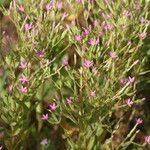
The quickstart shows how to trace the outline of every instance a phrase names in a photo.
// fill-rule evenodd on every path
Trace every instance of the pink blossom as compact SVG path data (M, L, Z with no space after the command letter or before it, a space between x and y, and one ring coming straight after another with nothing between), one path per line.
M44 57L45 53L45 49L43 49L41 50L36 52L36 55L39 57Z
M51 4L47 4L45 7L46 11L52 10L53 6Z
M81 41L81 36L80 35L76 35L75 38L76 41Z
M141 32L143 33L139 33L139 38L143 40L144 39L146 38L147 34L146 32Z
M76 2L81 3L83 3L84 0L76 0Z
M66 12L63 13L63 18L66 18L68 15L68 13Z
M25 87L22 85L20 89L20 90L22 93L26 93L27 91L27 87Z
M123 11L123 15L127 17L131 15L130 14L129 11L125 10Z
M115 52L111 51L109 53L110 57L114 59L118 58L118 56Z
M98 25L98 21L96 20L94 20L93 25L96 26Z
M28 24L29 23L25 24L24 29L25 27L25 31L29 31L32 27L32 23Z
M129 85L130 84L134 82L135 81L135 77L130 77L129 75L128 80Z
M21 4L18 8L18 9L20 12L24 12L24 6L22 5Z
M136 124L138 125L142 123L144 121L140 118L136 118Z
M89 95L92 97L96 96L96 91L91 91Z
M57 2L57 8L60 9L62 8L62 4L64 3L61 2Z
M128 41L127 45L130 46L132 45L132 42L130 41Z
M126 100L126 104L130 107L133 105L133 102L130 98Z
M63 61L63 65L67 71L67 69L69 64L67 59L64 59Z
M106 21L103 21L101 25L105 30L110 30L114 27L113 26L106 23Z
M70 104L72 103L73 97L70 97L66 99L67 103Z
M46 120L48 120L48 114L43 114L41 119L45 121Z
M58 106L57 106L55 102L53 102L53 103L49 105L49 107L51 111L55 111Z
M13 85L11 83L8 87L8 91L11 93L13 90Z
M103 21L101 24L102 28L103 27L106 25L106 21Z
M88 43L93 46L98 44L99 42L99 38L95 39L90 39Z
M146 143L149 144L150 144L150 135L148 136L146 136L145 139Z
M73 25L77 24L76 23L75 20L72 20L71 23Z
M21 61L19 67L19 68L24 69L27 67L27 62L25 61Z
M0 150L2 150L3 146L0 146Z
M103 36L104 33L101 31L99 31L98 34L98 36L101 36L99 37Z
M146 21L144 17L143 16L139 18L140 22L143 23Z
M105 30L112 30L113 26L108 24L107 23L104 27Z
M90 24L88 27L89 28L83 28L84 31L82 33L83 36L86 36L90 34L92 28Z
M47 145L48 143L48 139L47 138L43 139L40 143L42 145Z
M122 79L124 78L120 79L120 83L122 84L126 84L128 80L126 79Z
M24 84L28 82L28 78L26 76L22 75L21 76L19 79L20 80L22 84Z
M106 14L102 13L102 16L106 19L110 19L112 16L112 14Z
M64 59L63 64L64 66L68 66L68 60L66 59Z
M93 66L93 61L92 61L85 59L83 64L84 68L88 69L89 68Z
M90 32L88 29L84 29L84 31L82 33L83 36L87 36Z

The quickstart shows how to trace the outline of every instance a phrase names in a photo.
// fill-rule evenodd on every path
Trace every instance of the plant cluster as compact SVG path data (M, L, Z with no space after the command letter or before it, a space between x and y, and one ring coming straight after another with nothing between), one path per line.
M0 113L1 117L0 121L1 129L0 139L3 144L8 150L18 150L35 149L56 149L52 139L56 136L56 130L60 129L61 138L63 139L64 147L58 149L85 150L115 150L135 149L142 148L147 149L150 142L150 135L147 133L137 140L137 136L140 132L140 127L144 125L144 115L140 114L136 108L141 106L145 101L145 98L138 96L137 86L140 81L141 76L145 73L143 66L145 62L145 57L141 57L141 51L145 40L148 36L148 30L150 26L150 22L149 18L150 14L149 8L150 4L148 1L140 0L60 0L62 1L54 0L27 0L19 1L13 0L8 9L1 5L0 8L3 14L9 18L15 27L17 34L16 41L12 42L6 55L1 55L1 67L3 70L0 77ZM1 51L4 51L5 38L9 38L4 30L1 35Z

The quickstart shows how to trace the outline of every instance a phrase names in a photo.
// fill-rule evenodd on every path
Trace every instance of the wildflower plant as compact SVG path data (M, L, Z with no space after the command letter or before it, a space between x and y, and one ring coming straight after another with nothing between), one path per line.
M48 127L48 131L51 131L50 126L59 126L63 131L63 136L65 140L65 148L73 150L99 150L123 150L129 148L133 149L142 148L147 148L150 141L149 135L146 135L138 144L136 139L137 135L140 131L138 127L144 124L142 117L134 115L134 107L143 103L142 99L137 96L137 86L139 78L143 71L144 57L140 57L142 47L144 39L148 36L147 32L150 26L149 15L149 9L150 3L143 0L124 0L120 1L100 0L65 0L59 1L39 0L33 1L29 0L19 1L13 0L10 4L9 9L5 9L1 4L0 8L4 15L8 16L13 23L17 34L17 43L12 43L8 54L4 56L1 65L4 71L1 77L0 102L1 128L4 133L3 138L3 146L9 150L31 148L28 144L30 138L34 138L33 143L42 147L46 145L52 145L47 138L50 137L44 132ZM126 124L123 134L119 129L125 120ZM129 118L124 118L124 114L132 114ZM133 124L131 130L129 127L131 122ZM2 45L4 40L2 35ZM118 132L122 133L121 136Z

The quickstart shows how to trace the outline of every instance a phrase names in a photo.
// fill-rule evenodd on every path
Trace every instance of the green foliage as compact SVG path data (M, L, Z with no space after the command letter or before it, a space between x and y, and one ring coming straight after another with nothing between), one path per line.
M145 70L143 69L146 60L144 54L141 58L141 51L146 48L146 54L149 55L149 43L146 41L150 38L146 34L149 30L149 3L142 1L122 1L118 0L113 2L109 1L101 1L91 2L87 1L81 2L67 0L62 2L62 7L57 2L24 0L24 1L11 2L8 10L2 4L0 8L4 15L9 16L11 21L15 26L17 34L17 43L11 41L10 50L1 63L4 72L0 79L0 112L1 118L0 123L4 131L3 144L8 150L12 150L39 149L44 150L51 149L49 150L57 149L56 137L62 136L67 142L60 143L67 149L74 150L106 150L123 150L131 147L132 149L141 147L146 148L146 142L140 141L137 145L136 136L139 131L137 127L139 125L134 121L137 116L131 115L128 121L133 121L133 127L129 130L129 123L127 123L127 128L124 134L120 136L118 144L114 138L118 131L120 125L124 120L124 114L132 111L132 108L126 100L130 98L133 103L137 106L142 104L141 98L138 97L137 85L140 81L141 76ZM44 137L48 139L48 143L42 145L40 142ZM2 34L1 45L5 44L5 34ZM48 114L47 122L42 119L44 114ZM53 127L57 127L61 130L58 135ZM52 4L50 10L46 10L46 4ZM21 63L26 63L25 68L20 67ZM20 4L24 7L23 11L19 10ZM77 35L81 35L81 39L77 40ZM122 78L124 83L119 83ZM140 20L144 18L144 23Z

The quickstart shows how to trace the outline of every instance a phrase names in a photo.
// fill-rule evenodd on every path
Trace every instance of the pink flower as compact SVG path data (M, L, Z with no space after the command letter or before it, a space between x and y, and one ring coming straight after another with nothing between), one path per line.
M106 21L103 21L101 25L105 30L110 30L114 27L113 26L106 23Z
M136 118L136 124L138 125L142 123L144 121L140 118Z
M39 57L44 57L45 53L45 49L43 49L41 50L36 52L36 55Z
M99 31L98 34L99 37L103 36L104 33L101 31Z
M11 83L8 87L8 91L11 93L13 90L13 85Z
M22 84L24 84L28 82L28 78L26 76L22 75L19 79L20 80Z
M106 21L103 21L101 24L102 28L103 27L106 25Z
M52 9L54 7L50 4L47 4L45 7L46 11L48 11Z
M61 2L57 2L57 8L60 9L62 8L62 4L64 3Z
M99 42L99 38L95 39L90 39L88 43L93 46L98 44Z
M70 97L66 99L67 103L70 104L72 103L73 97Z
M130 77L129 75L128 80L128 84L130 84L134 82L135 81L135 77Z
M91 32L89 30L85 29L84 30L82 33L83 36L85 36L89 34Z
M114 59L118 58L118 56L115 52L111 51L109 53L110 57Z
M63 64L64 66L68 66L68 60L66 59L64 59Z
M132 45L132 42L130 41L128 41L127 45L130 46Z
M96 96L96 91L91 91L89 95L92 97Z
M27 91L27 87L21 86L20 90L22 93L26 93Z
M110 19L112 16L112 14L106 14L102 13L102 16L106 19Z
M104 29L107 30L112 30L113 26L108 24L104 26Z
M75 38L76 41L81 41L81 36L80 35L76 35Z
M139 38L143 40L144 39L146 38L147 34L146 32L141 32L143 33L139 33Z
M84 0L76 0L76 2L81 3L83 3Z
M0 150L2 150L3 146L0 146Z
M21 61L19 67L19 68L24 69L27 67L27 62L25 61Z
M63 61L63 65L67 71L67 69L69 64L67 59L64 59Z
M45 121L46 120L48 120L48 114L43 114L41 119Z
M88 69L89 68L93 66L93 61L92 61L85 59L83 64L84 68Z
M143 23L146 21L144 17L143 16L139 18L140 22Z
M126 79L122 79L124 78L120 79L120 83L122 84L126 84L128 80Z
M96 26L98 25L98 21L96 20L94 20L93 25Z
M49 105L49 107L51 111L55 111L57 107L56 103L54 101L53 103Z
M42 145L47 145L48 143L48 139L47 138L43 139L40 143Z
M86 36L90 34L92 26L91 28L91 25L89 25L87 29L85 28L83 28L84 31L82 33L83 36Z
M130 107L133 105L133 102L130 98L126 100L126 104Z
M125 10L123 11L123 15L127 17L131 15L130 14L129 11Z
M68 13L66 12L63 13L63 18L66 18L68 15Z
M74 19L73 21L72 19L71 24L75 26L76 23Z
M25 31L29 31L32 27L32 23L28 24L29 23L25 24L24 29L25 27Z
M22 5L21 4L18 8L18 9L20 12L24 12L24 6Z
M146 136L145 139L146 143L149 144L150 144L150 135L148 136Z

